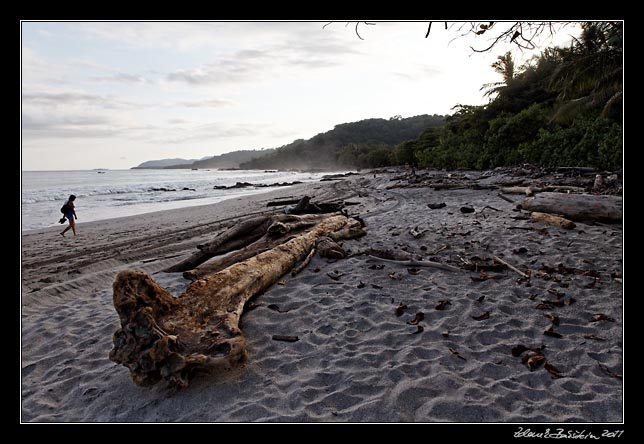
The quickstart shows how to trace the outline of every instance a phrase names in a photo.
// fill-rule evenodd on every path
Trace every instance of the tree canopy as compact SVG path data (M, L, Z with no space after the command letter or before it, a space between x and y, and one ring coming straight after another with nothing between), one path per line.
M412 157L418 166L446 168L490 168L527 162L545 166L566 166L583 165L606 169L618 169L622 161L622 134L623 56L622 52L623 22L589 22L582 25L582 32L570 48L548 48L523 65L516 68L510 52L500 56L491 67L502 76L502 82L484 85L485 95L491 97L490 102L483 106L457 105L442 128L427 130L416 139L400 144L395 150L407 153L404 157L394 158L398 163L408 163Z

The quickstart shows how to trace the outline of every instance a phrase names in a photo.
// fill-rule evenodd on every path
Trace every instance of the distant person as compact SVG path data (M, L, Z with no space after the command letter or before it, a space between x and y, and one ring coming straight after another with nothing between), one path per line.
M74 200L75 202L76 196L74 195L70 195L68 200L65 203L61 209L64 215L59 222L64 224L65 219L69 219L69 225L64 231L59 234L65 238L65 233L71 228L75 236L76 235L75 222L77 218L75 211Z

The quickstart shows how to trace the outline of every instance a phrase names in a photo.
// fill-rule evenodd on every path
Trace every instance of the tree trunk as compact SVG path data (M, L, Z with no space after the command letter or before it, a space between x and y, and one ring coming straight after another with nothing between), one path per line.
M164 270L166 272L178 272L192 269L203 263L215 255L222 254L235 250L251 243L260 238L264 233L269 223L269 216L260 216L250 218L236 224L218 236L211 242L198 246L199 251L182 261ZM233 245L228 246L232 241Z
M324 219L324 215L304 215L300 216L290 215L275 215L272 224L266 228L263 236L251 243L243 242L242 248L230 254L217 259L211 260L193 269L184 272L183 277L193 281L206 275L220 271L236 263L254 256L286 242L291 239L283 236L290 233L292 235L301 233L305 228L309 228Z
M582 222L594 221L612 223L620 223L622 219L622 198L618 196L605 195L571 194L543 192L534 197L526 198L522 204L522 208L529 211L533 211L558 214L571 220Z
M151 385L163 379L174 385L185 386L195 371L231 366L245 359L245 339L238 325L244 306L248 300L277 281L299 261L305 258L318 238L339 230L347 223L347 217L338 215L326 218L311 230L269 250L193 282L183 294L176 299L144 273L127 270L119 273L113 286L113 301L121 322L121 327L113 336L114 347L109 356L112 361L122 364L129 368L134 382L140 385Z

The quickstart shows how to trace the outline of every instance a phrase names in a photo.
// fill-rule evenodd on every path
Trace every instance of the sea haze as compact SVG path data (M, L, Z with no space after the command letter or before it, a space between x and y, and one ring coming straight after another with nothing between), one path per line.
M231 198L270 191L272 187L251 187L218 191L214 186L230 186L238 182L247 182L255 184L268 184L299 181L306 182L319 180L325 173L277 172L268 172L248 170L93 170L89 171L23 171L21 177L21 226L23 231L43 228L56 225L61 216L60 208L71 193L77 196L76 206L79 223L134 215L163 210L214 203Z

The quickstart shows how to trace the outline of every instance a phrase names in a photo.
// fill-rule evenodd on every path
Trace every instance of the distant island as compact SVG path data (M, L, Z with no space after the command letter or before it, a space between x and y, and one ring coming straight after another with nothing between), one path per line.
M171 159L152 160L144 162L137 166L130 169L160 169L170 167L186 167L199 160L195 159L188 159L175 158Z
M275 149L265 149L263 150L243 150L235 151L219 155L205 157L201 159L167 159L146 161L131 169L206 169L210 168L217 169L237 169L241 163L273 152Z
M209 168L226 169L297 170L332 170L341 167L347 168L356 167L383 166L389 163L391 155L396 146L404 141L416 139L427 129L443 126L445 117L438 115L421 115L407 118L395 116L388 119L376 118L336 125L332 130L318 134L308 140L300 139L278 148L255 150L239 150L198 160L174 159L155 160L144 162L132 169L205 169Z

